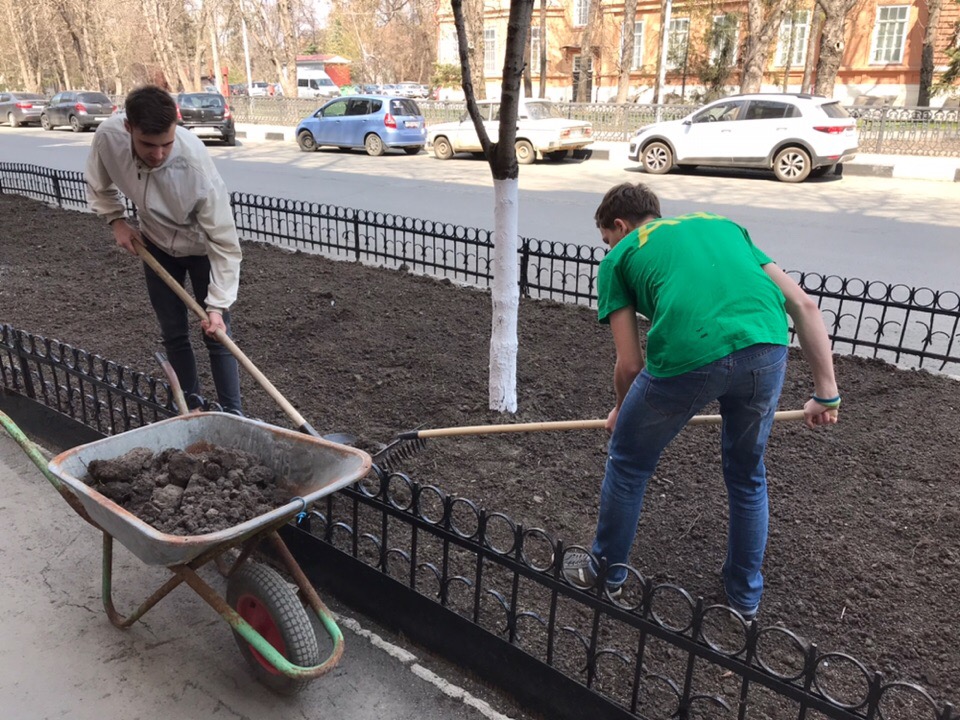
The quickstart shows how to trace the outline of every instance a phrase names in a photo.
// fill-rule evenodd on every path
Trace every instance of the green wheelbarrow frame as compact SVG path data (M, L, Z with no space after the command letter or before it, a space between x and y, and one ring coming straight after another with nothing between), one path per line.
M102 596L105 612L113 625L126 629L183 582L187 584L241 636L267 665L290 680L303 681L323 676L337 665L343 653L343 635L331 614L277 532L320 497L353 483L369 471L371 460L363 451L237 416L218 413L182 415L68 450L49 461L9 416L0 411L0 423L75 512L103 533ZM75 477L70 471L85 467L91 458L117 457L133 447L147 447L156 451L170 446L188 449L191 444L208 443L226 445L237 439L233 446L252 445L282 464L282 469L307 478L290 490L299 494L284 506L223 531L196 536L174 536L160 533ZM235 611L222 596L195 572L213 560L222 575L230 578L265 539L297 584L299 595L332 640L333 648L326 660L316 666L300 666L289 661L263 635ZM133 553L150 565L164 565L173 575L132 613L125 617L116 611L112 597L114 536ZM232 564L226 563L222 555L239 546L239 555Z

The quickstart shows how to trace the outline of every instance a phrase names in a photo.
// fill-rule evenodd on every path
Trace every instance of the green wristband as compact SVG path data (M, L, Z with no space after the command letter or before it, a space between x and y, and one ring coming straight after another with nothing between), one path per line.
M835 409L839 407L841 403L841 397L838 395L832 398L820 398L814 394L810 397L817 403L829 409Z

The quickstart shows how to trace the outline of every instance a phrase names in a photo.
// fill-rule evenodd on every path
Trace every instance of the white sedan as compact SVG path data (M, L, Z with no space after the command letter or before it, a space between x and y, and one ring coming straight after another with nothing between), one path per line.
M522 99L518 114L518 126L515 146L518 164L531 164L540 156L556 162L563 159L572 151L581 151L592 143L592 126L589 122L569 119L564 116L552 101L537 99ZM457 122L444 123L428 127L427 148L431 148L438 159L445 160L460 152L482 153L482 147L471 117L465 110ZM478 104L487 134L493 143L498 139L500 101L480 101Z

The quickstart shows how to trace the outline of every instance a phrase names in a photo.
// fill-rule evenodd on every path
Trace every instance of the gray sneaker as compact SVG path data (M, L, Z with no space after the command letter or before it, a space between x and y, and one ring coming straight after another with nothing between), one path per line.
M581 590L587 591L595 588L597 584L597 574L589 554L579 550L573 550L566 553L564 557L562 572L567 581L573 586ZM622 593L622 585L607 584L606 588L610 598L617 599Z

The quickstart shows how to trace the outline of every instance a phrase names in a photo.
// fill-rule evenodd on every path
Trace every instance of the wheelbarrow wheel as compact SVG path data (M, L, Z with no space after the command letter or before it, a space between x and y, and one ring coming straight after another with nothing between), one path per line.
M317 666L321 660L315 632L305 609L286 581L274 570L264 565L248 562L240 567L229 580L226 595L228 604L290 662L300 666ZM233 633L240 651L260 682L279 694L292 695L300 691L310 681L291 678L279 672L239 634Z

